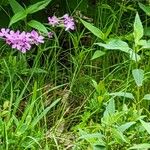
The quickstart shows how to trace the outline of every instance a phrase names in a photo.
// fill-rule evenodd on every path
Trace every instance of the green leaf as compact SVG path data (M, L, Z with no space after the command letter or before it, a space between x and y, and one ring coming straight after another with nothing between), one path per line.
M93 146L93 150L106 150L106 147L104 145L98 144L94 144Z
M8 0L10 5L12 9L15 14L21 11L24 11L24 8L15 0Z
M119 39L110 39L108 43L104 44L105 43L95 43L95 44L105 48L105 49L112 50L120 50L124 52L129 53L130 51L130 49L127 43Z
M52 108L61 100L60 98L55 101L41 113L39 116L35 117L33 121L31 126L33 127L46 115L50 110Z
M144 42L140 45L142 45L141 49L150 49L150 40L146 41L145 39Z
M127 141L125 136L124 136L122 132L116 129L112 129L112 133L113 135L119 143L125 143L123 142L128 143L128 141Z
M142 149L147 150L150 148L150 144L146 143L141 143L143 144L137 144L129 148L129 150L133 149L137 149L140 150L138 149L144 150Z
M105 121L106 118L106 121L108 117L114 114L115 114L115 104L114 99L110 99L110 101L107 106L103 116L105 117L103 117Z
M141 3L138 3L140 8L149 16L150 16L150 6L147 6Z
M97 50L92 57L91 60L93 60L102 56L105 55L105 52L98 50Z
M37 29L37 30L47 34L48 32L48 31L45 26L41 23L35 20L30 20L32 21L28 22L28 25L33 28Z
M96 36L101 39L104 40L104 34L101 30L89 23L85 21L80 18L80 20L87 29Z
M143 99L146 100L150 100L150 94L146 94Z
M128 129L137 122L128 122L118 127L118 130L122 132L122 133L126 131Z
M9 27L15 23L19 21L24 19L25 17L26 19L27 14L25 10L23 11L21 11L17 13L12 17L10 22Z
M38 2L30 6L26 9L27 13L28 14L32 14L45 8L46 8L46 6L52 1L50 0L44 0L40 2Z
M137 62L142 59L141 58L141 57L131 49L129 53L130 57L133 61Z
M135 44L138 45L139 40L143 37L144 31L143 26L138 13L136 13L136 15L134 23L134 32L133 33L135 41Z
M142 125L149 134L150 134L150 123L148 123L142 120L140 120L140 121Z
M132 74L136 83L138 87L142 86L142 85L144 78L144 71L141 69L134 69L133 71L132 69Z
M132 93L122 92L114 92L116 93L111 93L108 95L112 96L116 96L123 97L127 98L134 99L134 97Z

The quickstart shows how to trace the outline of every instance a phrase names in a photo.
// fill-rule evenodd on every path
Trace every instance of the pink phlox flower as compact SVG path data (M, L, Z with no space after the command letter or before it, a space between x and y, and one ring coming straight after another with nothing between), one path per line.
M0 37L4 37L8 34L10 30L8 29L2 28L0 31Z
M72 30L76 29L75 28L75 23L73 18L71 16L70 18L68 14L66 14L61 18L65 19L62 21L64 22L65 30L67 31L71 29Z
M51 16L53 17L48 17L49 24L53 26L53 27L57 25L59 25L59 21L61 21L55 16Z
M17 49L22 52L24 53L31 48L31 43L30 45L31 40L29 35L25 32L23 31L21 34L20 31L15 32L12 30L11 29L10 34L9 33L6 37L6 43L10 45L12 45L10 46L14 49Z
M44 43L44 37L38 34L38 31L37 33L34 29L31 33L31 41L32 39L31 43L34 44L39 45L40 43Z

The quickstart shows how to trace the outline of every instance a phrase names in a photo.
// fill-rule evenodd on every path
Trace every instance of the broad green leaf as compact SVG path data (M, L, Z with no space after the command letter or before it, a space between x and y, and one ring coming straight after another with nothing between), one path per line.
M105 48L105 49L112 50L120 50L124 52L129 53L130 51L130 49L127 43L119 39L110 39L108 43L104 44L105 43L95 43L95 44Z
M150 6L147 6L141 3L139 3L139 7L149 16L150 16Z
M46 6L52 1L50 0L44 0L40 2L38 2L30 6L26 9L27 13L28 14L32 14L45 8L46 8Z
M47 114L50 110L52 108L61 100L60 98L55 101L48 107L40 114L38 115L40 116L35 117L31 125L33 127Z
M148 123L142 120L140 120L140 121L142 125L149 134L150 134L150 123Z
M111 93L108 95L112 96L116 96L123 97L127 98L134 99L134 97L132 93L122 92L114 92L116 93Z
M143 26L138 13L136 13L136 15L134 23L134 32L133 33L135 41L135 44L138 45L139 40L143 37L144 31Z
M146 94L143 99L146 100L150 100L150 94Z
M144 71L141 69L134 69L133 71L132 69L132 74L136 83L138 87L142 86L144 78Z
M92 25L92 24L85 21L81 19L80 20L87 29L96 36L101 39L104 40L104 33L98 28Z
M105 55L105 52L101 51L102 50L97 50L92 57L91 60L93 60L102 56Z
M12 9L15 14L21 11L24 11L24 8L15 0L8 0L10 5Z
M33 28L37 29L37 30L47 34L48 32L48 31L45 26L41 23L35 20L30 20L32 21L28 22L29 23L27 24Z
M9 26L9 27L15 23L19 21L24 19L24 17L25 19L27 15L26 11L21 11L17 13L11 18L11 20Z
M128 129L137 122L128 122L118 127L117 129L123 133L124 132Z
M143 144L136 144L133 146L129 148L129 150L133 149L142 150L148 150L150 148L150 144L146 143L141 143Z

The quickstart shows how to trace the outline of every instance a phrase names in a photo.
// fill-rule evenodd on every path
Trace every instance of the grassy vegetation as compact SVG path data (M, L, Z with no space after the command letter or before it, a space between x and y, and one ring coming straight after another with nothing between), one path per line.
M0 3L0 19L5 20L0 23L0 28L8 27L15 30L30 31L34 28L41 33L50 31L54 33L53 38L45 37L45 43L37 46L33 46L31 50L23 53L13 49L0 38L0 149L3 150L105 150L122 150L135 149L146 150L150 149L150 63L149 59L150 53L150 43L149 38L150 34L149 21L150 10L149 1L107 0L83 0L79 1L75 0L71 2L68 0L63 1L55 0L24 1L14 0L2 0ZM55 15L61 16L67 13L72 15L76 22L76 27L75 31L66 31L61 27L52 27L47 24L47 17ZM35 20L39 22L37 24L31 24L30 20Z

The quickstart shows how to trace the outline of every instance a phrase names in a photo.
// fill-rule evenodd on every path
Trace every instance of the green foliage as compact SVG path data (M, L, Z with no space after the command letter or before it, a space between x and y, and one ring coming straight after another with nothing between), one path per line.
M0 131L0 149L5 150L21 149L66 150L70 149L77 150L107 150L150 149L150 112L150 92L149 84L150 64L149 60L150 52L150 30L148 17L150 14L148 1L141 4L139 0L135 1L126 1L114 0L110 1L102 0L52 0L2 0L0 3L0 27L8 27L27 31L32 28L47 34L49 30L53 30L54 36L52 39L45 38L45 43L41 45L34 47L24 55L12 49L1 41L0 46ZM48 29L44 23L48 16L56 15L61 16L67 13L73 16L76 22L76 29L67 33L59 28Z
M46 8L46 6L52 1L50 0L43 0L43 1L35 3L36 4L31 5L24 9L23 8L17 3L15 3L19 5L16 6L19 6L21 7L17 7L13 5L12 7L14 11L15 14L14 15L11 19L9 25L10 26L11 26L15 23L26 18L29 14L32 14L37 12L45 8ZM38 22L36 26L39 26L39 24ZM19 9L16 9L17 8Z

